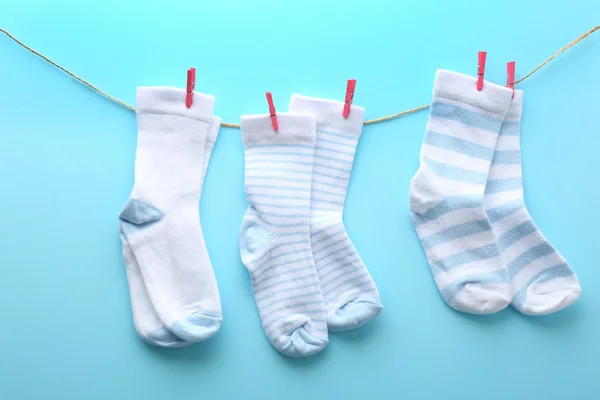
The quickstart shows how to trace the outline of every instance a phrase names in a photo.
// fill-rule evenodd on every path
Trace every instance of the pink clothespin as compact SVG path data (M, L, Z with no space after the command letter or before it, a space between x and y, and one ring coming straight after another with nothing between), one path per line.
M477 76L478 74L477 83L477 91L481 91L483 87L484 73L485 69L486 55L487 53L483 51L479 51L481 52L478 52L478 71Z
M356 79L350 79L347 83L347 87L346 91L345 100L343 111L343 116L344 118L348 118L355 90L356 83Z
M507 87L513 90L512 98L514 98L514 94L515 74L515 69L516 63L513 61L507 63Z
M186 108L190 108L193 103L193 93L195 89L195 82L196 76L195 72L196 72L195 68L190 68L187 72L186 98Z
M278 124L276 112L273 101L271 92L266 92L266 96L268 103L269 107L269 111L272 124L273 130L277 132L278 130Z

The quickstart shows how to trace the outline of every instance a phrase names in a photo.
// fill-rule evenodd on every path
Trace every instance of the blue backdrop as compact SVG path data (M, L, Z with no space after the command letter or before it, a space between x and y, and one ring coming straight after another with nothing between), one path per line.
M566 310L547 317L529 318L509 309L488 317L464 315L446 307L436 288L408 214L408 183L416 170L427 111L363 129L344 213L347 230L378 285L385 308L379 319L359 330L331 335L327 350L309 359L291 360L275 352L264 336L246 272L238 257L238 230L247 205L243 188L243 154L239 130L223 129L215 147L202 198L201 213L206 240L220 288L225 323L218 335L209 341L178 350L152 348L141 341L134 331L116 219L132 188L137 126L134 113L100 96L0 35L0 399L213 399L268 398L521 399L598 399L600 388L597 372L600 355L600 277L597 228L600 224L598 172L600 90L600 32L563 55L517 87L525 91L522 143L526 200L531 214L544 233L571 263L584 289L579 301ZM347 78L357 78L356 103L366 108L369 119L429 103L435 69L442 68L475 75L478 50L488 50L486 79L505 84L506 61L517 60L517 79L599 21L599 1L549 2L545 0L459 1L306 0L286 3L267 0L191 1L138 1L106 0L99 2L20 0L0 4L0 26L69 69L132 105L137 85L184 86L188 67L197 67L197 90L217 96L216 113L227 121L238 122L240 114L267 113L264 91L272 91L278 110L286 110L291 93L343 99Z

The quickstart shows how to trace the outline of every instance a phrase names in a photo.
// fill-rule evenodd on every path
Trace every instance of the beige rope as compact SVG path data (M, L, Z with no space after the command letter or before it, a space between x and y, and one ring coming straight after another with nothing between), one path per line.
M133 111L136 109L134 107L114 97L74 74L35 50L26 45L17 39L5 30L0 27L0 31L6 35L22 47L56 67L90 88L98 93L123 106ZM583 34L573 41L559 50L553 55L546 60L523 77L515 81L515 84L520 83L532 75L563 52L572 47L596 31L600 29L600 24L592 29ZM431 105L429 104L422 106L397 113L379 118L365 121L365 124L375 124L391 120L409 114L426 109ZM228 128L240 128L239 124L223 122L220 126Z

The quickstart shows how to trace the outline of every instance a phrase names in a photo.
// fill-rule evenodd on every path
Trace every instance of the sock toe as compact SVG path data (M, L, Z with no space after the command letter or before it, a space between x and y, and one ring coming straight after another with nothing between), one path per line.
M310 356L320 352L325 348L328 343L328 339L321 339L316 337L307 331L306 324L304 324L282 338L280 338L281 345L275 347L283 354L289 357L297 358Z
M463 289L459 292L450 304L451 307L459 311L475 314L492 314L506 308L511 302L510 290L508 285L495 285L471 283L465 285Z
M191 313L183 319L175 322L170 328L171 332L183 340L193 342L203 341L208 339L216 334L220 328L222 323L222 319L221 315L198 311Z
M357 328L374 319L381 313L382 306L378 299L371 296L366 296L362 295L345 303L344 304L331 310L328 314L327 319L328 329L333 332L337 332Z
M140 335L141 338L147 343L151 345L159 347L172 348L177 348L189 346L192 342L185 341L174 334L169 330L163 326L152 331L146 335Z
M523 313L529 315L546 315L563 309L575 302L580 297L581 289L580 287L575 287L547 293L529 293L526 302L520 306L515 304L513 306Z

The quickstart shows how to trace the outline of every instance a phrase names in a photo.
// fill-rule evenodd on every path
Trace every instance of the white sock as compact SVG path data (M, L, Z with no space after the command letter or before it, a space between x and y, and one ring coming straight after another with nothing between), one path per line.
M312 180L311 207L311 243L327 313L328 328L332 331L341 331L356 328L375 318L380 314L382 307L378 291L374 282L361 258L347 234L342 219L345 200L356 148L362 129L364 118L364 109L353 105L348 119L342 117L344 102L293 95L288 111L296 113L315 115L317 124Z
M581 288L575 274L567 262L542 234L532 220L524 204L520 143L520 124L522 111L523 91L515 91L515 95L501 128L486 187L484 203L502 254L502 259L507 267L511 278L512 300L511 305L524 314L539 315L552 313L568 306L579 298Z
M173 334L163 323L158 316L148 295L139 266L132 250L122 232L121 234L123 255L125 262L127 275L130 291L130 299L133 313L134 325L139 336L148 343L156 346L165 347L182 347L195 343L190 341L186 341ZM221 119L213 116L211 120L205 145L205 152L203 170L203 181L206 174L211 154L218 135ZM199 246L206 247L203 238Z
M199 202L205 171L205 150L211 115L214 107L214 97L196 93L192 107L188 109L184 106L185 93L182 89L157 88L139 88L137 94L138 140L135 168L135 183L130 199L120 215L122 236L129 247L124 253L126 263L136 261L153 308L166 329L184 341L199 341L207 339L217 332L221 324L221 306L216 281L204 243L199 220ZM128 275L134 279L135 299L140 299L139 280L134 267L128 267ZM131 301L140 312L134 312L140 315L150 315L148 302ZM141 318L142 334L147 336L150 323L157 323L156 318ZM167 343L171 343L173 338L163 331Z
M240 234L240 251L242 261L250 273L254 295L265 332L272 345L280 352L291 357L305 357L319 352L328 344L328 337L325 310L311 248L310 235L310 196L315 137L315 116L286 113L278 113L279 132L274 132L269 115L241 116L241 129L245 152L245 188L250 205L244 217Z
M512 90L485 81L482 91L476 91L476 78L438 69L435 79L432 104L420 156L420 167L410 184L410 208L412 220L425 252L437 285L445 301L452 307L460 311L479 314L493 313L506 307L511 301L509 277L483 204L484 191L500 128L511 102Z

